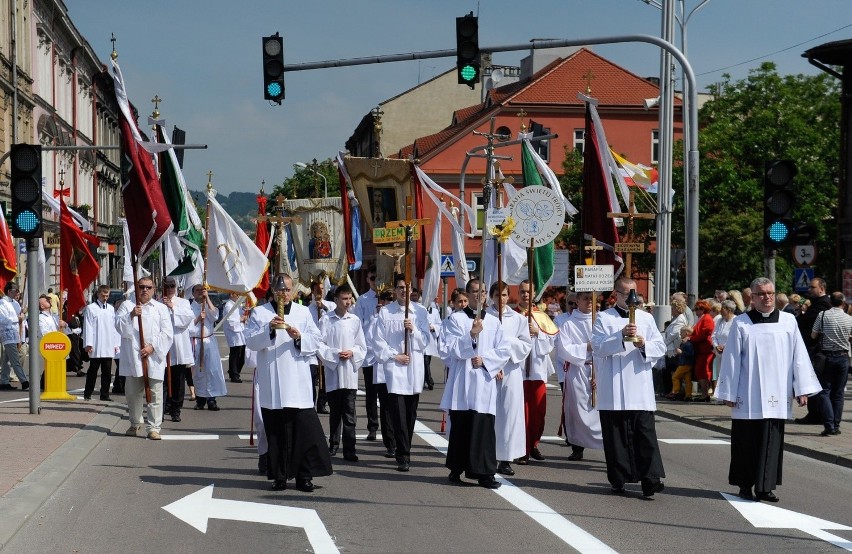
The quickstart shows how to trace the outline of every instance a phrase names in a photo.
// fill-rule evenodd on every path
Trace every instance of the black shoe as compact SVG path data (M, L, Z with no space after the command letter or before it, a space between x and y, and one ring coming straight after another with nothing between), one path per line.
M767 502L776 503L780 500L772 491L756 491L756 499L759 501L763 501Z
M28 381L24 381L21 385L21 390L24 391L28 390L30 386L29 382Z
M262 475L267 473L268 469L268 454L263 454L258 456L258 472Z
M410 463L406 461L401 461L400 463L399 461L396 470L400 472L408 472L410 469Z
M824 429L820 434L820 436L827 437L827 436L831 436L835 434L833 430L828 429Z
M205 407L205 405L201 404L202 405L196 404L194 408L194 410L203 410Z
M218 406L216 401L211 401L213 402L208 403L208 410L213 411L219 411L220 409Z
M838 428L837 428L831 433L834 435L839 435L841 434L841 430Z
M817 418L813 418L809 416L807 416L800 418L796 418L793 422L797 424L810 425L820 424L821 423Z
M655 493L660 492L664 490L664 485L661 481L657 480L643 479L641 483L643 497L648 498L652 497Z
M232 378L229 380L233 383L240 383L244 382L238 377L234 378Z
M387 449L385 453L382 455L386 458L396 458L395 453L393 449Z
M448 477L449 481L452 483L458 484L462 482L461 481L460 473L451 472Z
M77 377L81 377L86 376L86 372L81 371L77 371L76 374Z
M514 464L515 463L519 465L528 465L529 461L528 462L529 458L528 456L524 456L514 460Z
M296 479L296 486L297 490L308 493L314 492L315 488L314 484L313 484L311 479Z
M530 453L530 457L538 461L543 461L547 459L541 454L541 453L538 448L539 447L533 447Z
M327 406L325 405L324 405L317 407L317 410L316 410L318 414L328 414L330 413Z
M746 500L754 501L755 499L754 495L753 495L751 487L740 487L738 494L738 498L739 497Z
M611 488L611 493L616 494L622 495L626 494L626 491L623 483L618 485L612 485Z
M174 422L181 422L181 418L180 414L177 413L173 413L171 417L171 421Z
M287 486L287 484L286 480L274 480L272 486L271 485L271 490L276 491L281 491L286 490Z
M8 384L0 384L0 390L17 390L17 387L7 383Z
M490 477L480 478L478 481L479 486L489 489L497 489L501 487L501 483L496 480L493 476L488 476Z
M426 386L427 389L431 391L432 390L434 390L434 383L428 383Z
M84 395L84 400L89 401L91 400L91 396Z
M375 431L370 431L372 432L368 432L368 433L365 440L370 441L376 441L377 439L377 435Z
M103 401L112 401L112 399L108 396L102 396L104 395L100 396L100 400Z
M510 476L515 475L515 471L511 467L509 463L505 461L499 461L497 468L497 472L501 474Z
M338 451L338 445L330 445L329 448L329 453L331 456L335 456Z
M343 458L345 460L351 462L358 462L359 460L358 456L356 454L352 453L344 453Z
M577 461L582 460L584 456L584 452L583 449L576 450L576 449L571 452L573 453L566 458L570 461Z

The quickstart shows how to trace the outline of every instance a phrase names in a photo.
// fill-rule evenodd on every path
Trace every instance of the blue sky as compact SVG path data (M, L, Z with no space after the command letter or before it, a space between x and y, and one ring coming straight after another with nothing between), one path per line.
M210 170L218 192L257 191L263 179L268 191L294 173L293 163L334 157L364 115L378 103L453 67L455 59L447 58L286 73L286 99L280 107L262 99L261 37L279 31L284 38L285 64L455 48L455 17L479 12L480 46L514 45L536 38L569 39L635 34L660 35L660 11L639 0L420 0L298 1L250 0L243 2L216 0L65 0L71 20L104 62L111 52L110 33L117 35L116 49L131 99L142 113L151 113L154 94L163 98L160 110L169 127L176 124L188 132L188 142L209 144L207 151L187 151L184 171L191 189L202 190ZM818 73L801 55L804 50L825 42L852 38L852 11L847 0L711 0L688 21L688 57L698 77L699 89L721 80L724 72L739 80L764 61L774 61L782 73ZM641 76L656 76L659 72L659 49L646 44L594 46L593 50ZM495 64L516 65L526 52L495 53ZM685 0L687 14L700 0Z

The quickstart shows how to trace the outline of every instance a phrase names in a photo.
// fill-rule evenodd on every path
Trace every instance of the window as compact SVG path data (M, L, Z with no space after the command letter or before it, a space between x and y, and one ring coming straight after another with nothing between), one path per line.
M574 136L573 140L574 150L579 152L581 155L584 153L585 135L585 129L574 129Z
M473 233L477 236L482 236L482 230L485 220L485 215L483 197L483 192L470 192L470 206L475 210L477 230Z
M660 135L659 130L652 130L651 155L651 164L659 164L660 146Z

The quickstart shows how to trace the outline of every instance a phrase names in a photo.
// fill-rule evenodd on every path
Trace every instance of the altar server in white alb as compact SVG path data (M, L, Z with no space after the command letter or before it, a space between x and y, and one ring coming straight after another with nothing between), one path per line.
M190 331L194 319L194 315L189 301L177 294L177 283L175 277L166 277L163 282L164 295L162 301L163 305L168 309L173 326L174 334L174 341L169 353L168 362L171 368L171 395L168 394L168 381L165 385L166 389L165 413L171 416L173 422L181 422L181 412L184 402L186 377L190 372L194 362Z
M147 369L151 394L151 401L147 403L146 431L148 439L160 441L160 432L163 416L163 383L167 354L173 343L173 328L167 309L160 303L152 299L153 291L153 283L150 278L144 277L139 279L137 284L138 296L124 301L116 312L115 319L116 328L121 336L120 359L120 374L125 377L125 393L128 406L130 425L125 434L129 436L137 436L142 424L142 406L145 399L145 391L143 373L143 359L147 359ZM144 344L140 342L139 323L139 315L141 315Z
M557 359L565 359L568 368L565 378L563 395L564 427L566 440L572 447L572 454L568 456L568 460L575 461L583 459L584 448L603 449L600 418L597 408L592 406L592 385L591 381L592 367L592 294L588 292L578 292L575 299L577 306L561 325L557 341Z
M217 339L213 336L213 332L219 312L208 296L208 292L202 284L195 284L192 289L194 300L192 307L194 315L193 326L190 332L192 338L194 354L193 372L193 381L196 397L196 410L202 410L206 407L212 411L218 411L217 398L227 395L227 391Z
M115 348L113 332L115 327L115 310L108 302L110 287L106 285L99 285L96 300L87 306L84 311L83 340L85 350L90 360L84 391L84 399L90 400L100 372L100 400L109 401L109 389L112 378L112 364Z
M336 308L322 317L319 322L319 329L322 339L318 354L323 363L326 393L330 411L329 426L330 435L329 444L329 452L332 456L336 454L341 441L341 423L342 421L342 434L343 458L348 461L358 462L356 451L356 419L355 404L359 378L359 371L364 362L367 349L361 323L357 316L348 312L354 301L351 288L344 284L336 288L334 295Z
M388 399L388 391L382 364L377 362L377 343L375 339L376 329L378 322L378 314L383 307L394 302L395 294L391 288L379 292L377 303L374 312L367 325L363 326L367 348L367 357L364 363L369 363L372 368L371 375L371 381L374 387L378 402L378 419L380 426L382 439L385 449L384 458L396 458L395 449L395 437L394 426L390 411ZM371 440L369 432L366 440ZM374 433L372 441L376 438Z
M311 283L311 302L307 306L315 324L318 325L319 319L327 313L335 309L335 303L325 299L325 291L324 274L321 274L317 279ZM320 359L315 355L311 361L311 369L314 382L315 400L317 412L321 414L329 414L325 385L324 375L321 371Z
M629 323L629 312L626 301L630 291L636 288L635 280L622 278L615 282L616 305L600 313L593 328L592 345L596 363L597 398L608 477L613 493L625 494L625 483L641 482L643 496L648 499L665 488L661 480L665 475L655 429L654 413L656 408L652 374L653 365L665 354L665 343L652 316L642 309L635 310L635 324ZM628 337L636 337L636 342L628 341Z
M286 274L283 278L284 288L276 292L276 300L256 307L250 315L245 332L247 348L257 352L257 369L255 374L262 417L268 445L267 478L273 481L272 490L285 490L289 479L296 478L296 489L305 492L314 492L313 478L333 474L327 441L314 406L310 359L319 351L322 338L307 308L291 301L294 285L293 280ZM282 303L283 318L278 315L278 303Z
M503 377L497 383L497 393L496 434L498 467L497 472L506 475L513 475L514 471L509 462L514 460L523 465L528 464L524 406L523 373L526 359L532 349L532 343L527 318L508 307L508 291L505 287L501 290L496 282L490 289L492 304L486 311L501 320L496 308L498 296L502 296L503 310L501 323L504 339L510 345L510 358L502 368ZM471 304L483 290L478 281L469 291Z
M223 327L224 335L229 348L228 371L229 377L231 382L238 383L242 382L240 375L245 363L245 353L244 324L248 317L246 311L239 305L240 295L235 293L231 293L228 301L224 304L222 309L224 314L225 320Z
M386 305L379 313L375 331L377 363L382 369L388 391L388 408L395 434L395 456L398 471L407 472L410 468L410 447L417 415L417 408L424 383L424 364L423 353L430 339L428 315L424 307L417 303L410 302L406 295L408 289L404 277L395 278L396 302ZM406 319L406 303L408 312Z
M449 445L447 450L446 467L450 470L449 479L451 483L461 483L462 471L468 479L476 479L480 486L491 489L499 488L501 484L493 478L497 470L496 420L497 402L497 382L503 377L502 369L510 359L513 343L505 339L499 320L491 313L485 313L482 318L463 310L454 313L444 321L439 347L440 355L449 369L449 375L440 405L441 409L450 413ZM503 284L506 302L508 300L508 286Z
M723 353L719 377L715 395L732 408L731 447L731 458L728 483L739 487L739 496L744 499L779 502L773 490L782 483L782 468L785 421L792 417L792 404L794 397L800 406L807 405L809 396L822 390L812 366L794 316L776 308L774 283L766 278L758 278L751 283L752 309L734 318Z

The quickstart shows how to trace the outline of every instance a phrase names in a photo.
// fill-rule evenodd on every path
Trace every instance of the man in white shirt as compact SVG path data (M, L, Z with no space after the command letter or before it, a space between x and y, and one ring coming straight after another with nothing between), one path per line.
M167 382L165 406L165 413L171 416L173 422L181 422L181 411L185 397L185 386L188 375L191 380L191 369L194 362L192 346L190 336L190 329L193 323L194 315L189 301L177 294L177 283L175 277L166 277L163 282L164 294L162 302L167 309L173 326L174 340L168 356L168 362L170 369L170 387Z
M367 441L376 441L379 425L378 394L373 377L374 372L372 356L369 355L362 370L365 389L365 410L367 418ZM366 337L368 326L376 315L378 302L376 287L377 272L375 267L371 266L367 271L367 281L369 285L369 290L359 296L355 305L350 311L360 319L363 331Z
M657 360L665 355L665 343L657 328L654 318L644 310L635 309L635 323L628 322L629 311L626 300L631 290L635 290L637 284L631 278L621 278L615 282L616 305L600 313L593 328L592 343L596 364L597 406L599 411L608 478L614 494L625 494L624 483L641 482L643 496L648 499L665 488L661 480L665 475L655 429L654 412L656 408L652 369Z
M225 338L229 348L228 373L231 382L236 383L242 383L240 375L242 369L245 363L245 341L243 333L244 329L244 324L247 319L246 312L236 305L240 298L239 294L231 293L228 300L222 308L224 314L225 320L223 327Z
M411 302L407 296L408 289L404 277L399 276L395 280L396 302L385 306L379 313L375 336L377 356L377 363L381 365L388 391L389 414L392 419L395 433L395 455L398 471L407 472L410 468L410 448L416 420L420 392L423 388L424 379L423 352L430 338L429 324L426 310L421 305Z
M90 361L87 373L84 391L84 399L90 401L98 375L100 371L100 401L110 401L109 389L112 378L112 363L116 350L113 332L115 325L115 310L108 302L110 287L106 285L99 285L97 292L97 299L85 308L84 314L83 337L84 347Z
M151 401L147 403L146 431L148 440L159 440L163 416L163 382L165 371L166 357L173 342L173 328L167 308L153 299L153 282L149 277L138 279L137 286L138 295L134 301L126 300L117 311L115 317L116 327L122 338L120 350L120 374L126 377L125 391L129 414L130 425L125 434L129 436L137 436L142 424L142 406L146 396L143 372L143 363L147 363L147 372L151 395ZM140 315L144 340L144 345L140 340Z
M18 288L12 283L6 283L6 294L0 294L0 341L3 345L0 357L0 390L13 390L17 388L10 384L11 371L14 370L15 374L21 383L23 390L27 390L30 384L21 362L18 348L21 341L20 330L20 325L26 315L21 310L20 306L8 293Z
M348 311L354 302L353 295L349 286L344 284L336 288L334 295L336 308L322 317L319 322L319 330L323 340L318 353L324 364L325 384L330 411L329 426L330 435L329 444L329 453L334 457L340 443L342 421L343 458L348 461L357 462L358 458L355 449L356 420L355 405L360 369L366 356L367 348L360 320Z
M315 325L319 323L319 319L329 312L335 309L335 304L324 299L325 289L323 280L318 279L311 283L311 301L307 306ZM319 358L316 355L311 358L311 368L314 390L314 395L317 411L319 414L328 414L329 412L324 379L324 374L321 370Z

